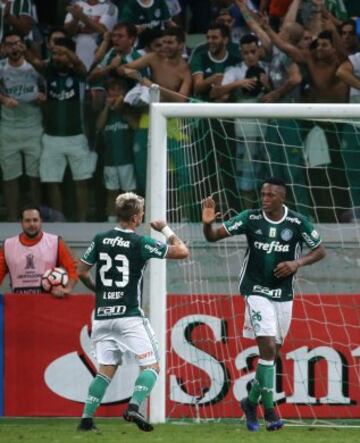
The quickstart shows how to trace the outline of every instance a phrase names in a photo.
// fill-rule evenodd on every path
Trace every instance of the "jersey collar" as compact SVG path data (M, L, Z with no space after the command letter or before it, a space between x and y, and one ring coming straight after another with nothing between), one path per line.
M288 207L285 205L283 205L284 210L284 214L283 216L280 220L276 221L272 220L266 216L265 212L263 211L262 210L262 214L265 220L270 223L273 224L279 224L283 222L286 218L288 214Z
M141 7L146 8L151 8L154 4L154 0L153 0L147 5L143 4L141 0L137 0L137 2Z
M214 63L220 64L221 63L225 62L227 59L229 54L227 50L226 53L224 57L220 60L215 58L211 55L210 51L208 51L208 56L210 60Z
M132 233L136 231L129 229L124 229L118 226L117 225L114 229L118 231L124 232L127 233Z

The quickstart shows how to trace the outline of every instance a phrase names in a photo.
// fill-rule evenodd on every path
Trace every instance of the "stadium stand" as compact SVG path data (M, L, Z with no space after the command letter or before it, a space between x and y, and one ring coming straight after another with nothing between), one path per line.
M39 187L35 179L39 172L29 166L28 146L19 144L16 160L9 145L14 145L7 130L10 117L18 129L29 124L25 122L22 112L34 103L30 95L12 80L11 85L6 74L11 66L14 71L25 66L38 71L42 60L48 59L51 67L54 50L47 42L55 26L63 28L55 46L64 46L63 39L67 36L74 40L76 52L85 65L89 79L81 96L77 99L73 96L75 83L69 78L62 93L61 100L70 102L66 105L82 115L81 122L91 150L97 154L97 165L93 176L86 185L89 190L87 221L102 221L106 220L105 185L103 174L104 164L109 161L104 146L104 134L110 134L107 125L97 129L95 123L107 100L106 83L109 77L122 78L127 86L124 92L125 115L120 117L133 133L133 161L136 172L137 164L146 161L148 117L147 109L149 101L147 85L155 81L162 87L161 101L179 100L175 94L187 94L179 101L206 100L221 102L235 102L240 89L235 87L227 94L219 95L225 69L239 69L243 55L239 49L240 38L250 32L256 34L260 41L259 58L268 73L268 94L253 94L251 101L268 102L348 102L350 85L353 91L358 91L353 82L359 81L356 61L359 48L359 8L356 1L295 0L283 3L282 9L276 9L275 2L268 2L265 10L263 1L249 0L203 2L199 1L169 3L161 0L111 1L88 0L56 1L53 8L47 8L48 3L40 0L15 1L1 1L2 67L0 73L2 88L0 99L2 104L0 163L2 170L2 183L0 197L0 216L2 220L14 221L19 206L30 201L46 207L45 216L50 221L61 219L69 221L76 220L78 200L74 199L76 185L67 167L62 181L61 193L65 195L64 208L54 207L54 196L49 185ZM348 221L352 219L352 202L357 201L357 187L356 174L350 164L357 154L347 147L348 131L355 126L322 127L330 152L330 164L324 168L324 178L303 165L304 160L293 158L304 173L300 180L304 187L313 186L313 192L309 203L314 219L325 222L331 221L331 215L315 208L328 205L331 198L345 203L343 213L336 213L337 220ZM131 21L133 12L140 22L135 24L138 34L151 27L157 34L157 65L178 63L167 37L161 38L158 32L170 27L181 26L186 34L186 45L183 49L183 64L198 67L210 53L213 66L206 65L202 83L198 87L199 73L193 71L193 89L182 89L184 79L181 75L171 84L164 78L155 74L156 69L146 68L148 46L142 48L140 43L147 44L147 37L133 40L130 57L119 49L123 43L111 37L112 28L122 20ZM285 144L304 143L312 127L283 123L279 135ZM227 186L246 181L246 161L241 160L242 152L238 144L239 153L235 154L235 145L229 148L236 160L234 164L224 165L226 169L234 169L235 179L228 181ZM37 105L47 117L52 93L40 71L40 75L34 74L35 86L44 99ZM228 29L229 36L224 37L228 49L220 49L209 28L214 23L220 23ZM350 196L337 191L327 196L316 189L330 186L327 177L340 183L341 188L350 189ZM25 43L17 48L7 46L4 38L10 31L18 35ZM9 173L9 161L19 163L24 157L26 170L18 172ZM102 65L108 65L105 75L94 83L92 72ZM135 57L145 56L137 65L145 66L140 70L125 67ZM278 146L270 129L265 141L267 147ZM144 184L138 179L139 192L145 194ZM259 14L265 12L270 16L267 24ZM270 153L272 163L284 161ZM324 86L325 77L330 84L337 84L333 89ZM15 53L16 62L9 60L10 53ZM231 54L227 62L220 60L224 55ZM231 134L235 129L229 125L226 129ZM351 102L357 93L351 92ZM29 138L19 132L18 137Z

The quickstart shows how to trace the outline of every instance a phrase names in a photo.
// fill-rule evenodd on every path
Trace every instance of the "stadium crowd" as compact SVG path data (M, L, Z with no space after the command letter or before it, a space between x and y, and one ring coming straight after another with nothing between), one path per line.
M115 221L113 202L119 191L135 191L145 196L148 127L149 87L153 82L159 84L161 101L184 102L190 101L255 103L357 103L360 96L360 1L353 0L53 0L50 8L48 0L0 0L0 30L1 42L0 79L1 83L0 160L2 178L0 199L5 210L1 218L8 221L16 221L23 203L42 205L45 221ZM236 210L257 206L257 187L265 175L277 175L291 185L293 206L317 222L351 221L360 205L360 133L357 124L331 122L301 123L290 118L285 120L269 120L265 138L262 125L236 119L233 123L213 122L210 135L221 160L222 184L228 192L229 205ZM181 180L190 185L181 156L175 154L173 159ZM170 150L180 139L179 128L169 141ZM210 182L208 193L217 187Z

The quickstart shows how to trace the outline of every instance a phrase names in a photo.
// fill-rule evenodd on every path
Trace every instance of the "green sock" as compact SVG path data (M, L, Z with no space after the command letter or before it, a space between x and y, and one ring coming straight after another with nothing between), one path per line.
M103 397L105 393L107 388L111 381L111 379L101 374L97 374L94 378L92 382L89 387L88 395L86 400L83 413L83 417L93 417L97 408L100 406Z
M139 375L135 383L133 395L129 403L134 405L140 406L143 402L149 395L156 382L158 375L156 371L152 369L144 369Z
M249 399L252 403L257 404L261 395L263 404L265 409L271 409L274 407L273 402L274 376L274 362L260 359L258 364L256 370L255 378L251 389L249 395Z
M251 388L249 393L248 398L252 403L257 404L258 404L261 393L261 388L258 379L256 378L257 376L257 371L256 369L256 374L254 379L253 379Z

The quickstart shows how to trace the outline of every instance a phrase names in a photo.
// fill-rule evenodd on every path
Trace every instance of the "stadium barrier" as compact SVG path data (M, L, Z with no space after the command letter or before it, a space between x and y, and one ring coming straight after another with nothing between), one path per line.
M89 384L96 370L96 364L92 353L90 340L91 318L94 300L92 295L70 296L63 300L56 299L48 295L21 295L5 294L0 305L0 345L2 330L5 325L0 355L0 373L4 359L4 389L0 386L0 404L4 416L80 416ZM253 341L241 338L243 318L243 298L239 296L205 295L192 295L192 303L189 303L189 295L168 295L167 338L167 394L166 411L167 417L228 418L241 416L238 400L246 395L249 382L252 378L257 349ZM358 313L360 295L317 295L298 296L294 305L294 314L290 332L277 364L276 397L282 417L323 418L352 418L360 416L360 394L358 360L360 353ZM135 361L125 355L124 364L118 371L99 411L99 416L120 416L132 391L137 372Z

